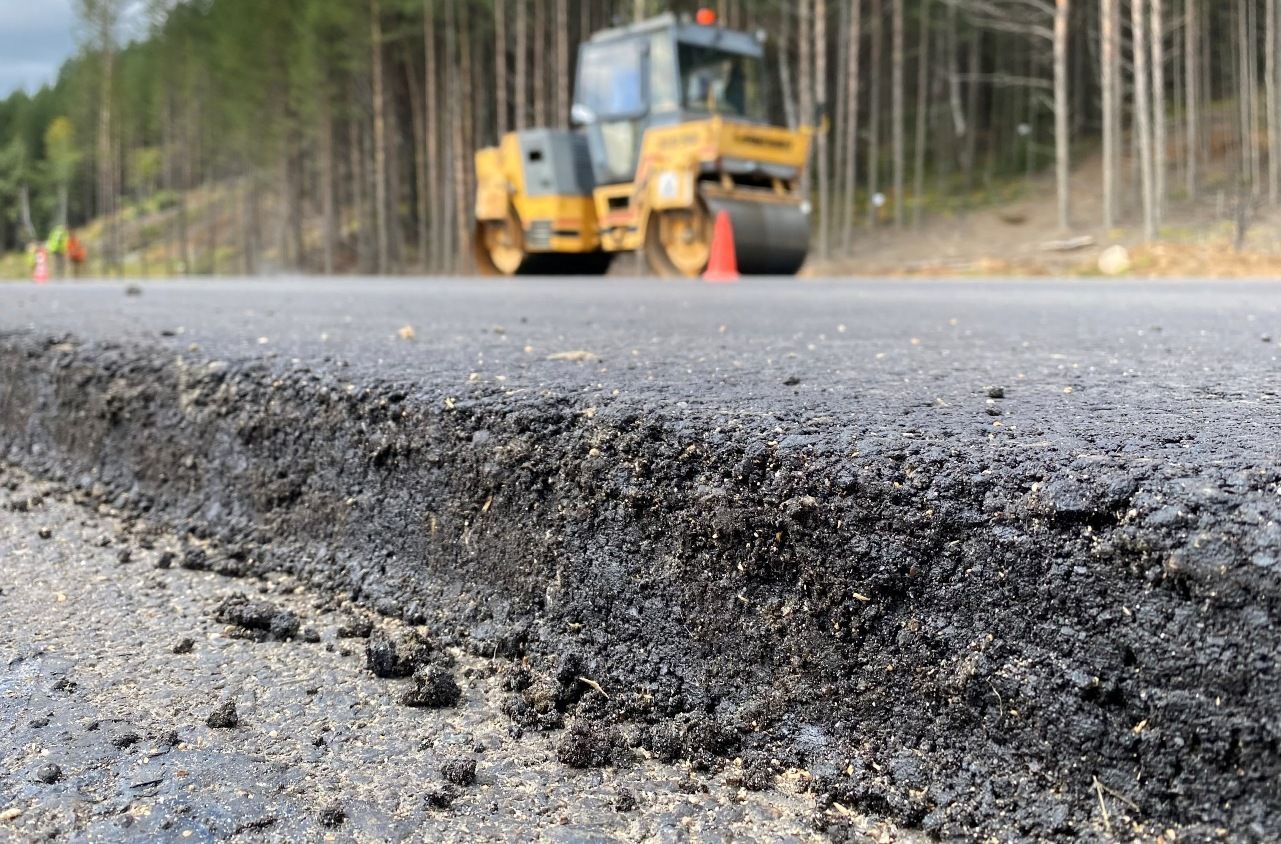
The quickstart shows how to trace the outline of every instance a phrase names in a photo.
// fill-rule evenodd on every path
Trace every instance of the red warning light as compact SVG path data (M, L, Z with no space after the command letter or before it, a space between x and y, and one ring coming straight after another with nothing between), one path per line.
M717 14L713 9L707 8L700 8L696 14L696 21L698 25L711 26L717 24Z

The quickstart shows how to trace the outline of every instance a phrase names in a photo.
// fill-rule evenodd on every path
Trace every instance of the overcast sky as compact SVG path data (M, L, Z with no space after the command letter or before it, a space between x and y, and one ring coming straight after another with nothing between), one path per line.
M0 99L19 87L30 92L55 79L61 63L76 51L74 0L0 0Z

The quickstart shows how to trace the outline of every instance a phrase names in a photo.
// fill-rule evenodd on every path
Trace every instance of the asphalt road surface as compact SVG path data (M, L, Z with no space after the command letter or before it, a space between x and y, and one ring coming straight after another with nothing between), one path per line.
M1185 838L1281 836L1278 683L1281 602L1280 287L1272 282L752 280L725 286L609 278L593 280L260 280L0 286L0 363L13 390L0 394L0 455L197 537L212 537L330 594L349 593L385 613L447 627L572 680L579 671L612 692L596 702L560 689L562 712L654 730L640 745L669 758L744 757L753 781L782 783L793 768L812 780L818 828L844 828L849 808L948 837L1155 836L1171 825ZM538 680L505 716L538 724Z
M269 280L142 283L130 297L119 282L0 286L0 330L64 331L82 340L141 341L182 352L194 345L208 358L264 358L323 369L343 368L352 381L367 376L416 383L498 382L510 389L577 391L608 397L633 396L677 412L722 413L788 421L835 415L834 429L898 430L923 415L936 427L957 422L987 434L985 385L1002 385L1010 392L1000 419L1006 434L1079 438L1103 426L1176 424L1182 429L1192 411L1212 437L1216 421L1231 425L1245 410L1265 414L1255 424L1267 424L1281 325L1281 288L1258 282L937 282L751 281L722 286L608 278L600 280Z

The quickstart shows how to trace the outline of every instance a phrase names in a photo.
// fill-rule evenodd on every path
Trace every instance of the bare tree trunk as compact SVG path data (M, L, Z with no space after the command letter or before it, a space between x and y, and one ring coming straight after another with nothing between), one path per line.
M1266 37L1264 50L1265 66L1265 96L1267 108L1268 138L1268 171L1269 201L1275 206L1281 198L1281 117L1278 113L1278 108L1281 104L1278 100L1277 23L1277 0L1265 0L1266 5L1265 22Z
M556 125L562 128L568 127L570 106L570 73L569 18L567 0L556 0L556 53L557 81L556 89L557 97L555 120Z
M1068 79L1068 42L1069 0L1056 0L1054 24L1054 96L1056 180L1059 228L1065 232L1070 228L1070 145Z
M119 256L117 250L117 222L115 218L116 198L115 183L115 164L113 146L111 142L114 62L114 34L115 19L113 3L99 3L98 8L98 20L94 22L98 29L99 46L101 59L97 146L98 188L98 214L104 218L103 253L104 275L106 267L113 266L119 269ZM25 223L34 240L34 228L30 225L29 210Z
M812 5L815 0L800 0L798 7L798 43L799 65L798 79L800 118L802 124L811 125L814 115L813 46ZM801 193L808 201L811 197L813 185L812 170L810 166L814 158L812 147L809 160L802 176Z
M472 153L469 131L473 121L473 101L474 89L472 83L469 15L469 7L463 4L458 11L458 42L460 49L457 65L460 71L454 77L459 79L458 104L458 116L455 132L456 201L458 270L466 272L470 267L472 221L473 211L470 200L470 164Z
M508 130L508 91L509 79L507 66L508 62L507 13L506 0L494 0L495 47L496 133L499 142Z
M894 222L896 229L904 225L905 213L905 99L904 66L905 41L904 0L892 0L892 66L891 70L892 104L892 163Z
M548 126L548 104L549 92L546 83L546 59L548 35L547 5L551 0L534 0L536 29L533 48L534 75L533 80L535 119L535 126L541 128Z
M1248 15L1245 0L1237 0L1235 5L1237 28L1236 46L1237 54L1237 89L1242 180L1250 192L1254 191L1251 147L1253 146L1250 86L1251 71L1248 44L1249 38Z
M1145 240L1151 241L1156 237L1153 158L1150 112L1150 93L1148 73L1147 16L1144 0L1132 0L1131 19L1133 34L1132 54L1135 79L1135 96L1136 128L1139 140L1139 157Z
M962 158L967 193L974 190L978 145L978 125L981 60L981 47L982 33L976 28L970 34L968 46L967 71L972 77L967 87L966 120L967 130Z
M875 225L878 210L877 197L879 182L880 132L880 80L883 46L883 11L882 0L872 0L871 63L869 78L869 139L867 159L867 189L868 193L867 214L867 223L869 227Z
M1155 214L1158 228L1163 220L1167 203L1168 142L1166 112L1165 88L1164 21L1164 0L1150 0L1151 8L1152 34L1151 38L1153 103L1152 107L1154 124L1154 176Z
M406 50L404 63L410 107L414 145L413 159L415 178L416 216L416 246L419 269L425 271L429 236L427 220L429 208L426 152L427 146L427 132L424 97L412 58Z
M373 112L374 210L376 237L376 257L375 272L380 274L387 271L389 260L387 205L387 173L386 150L385 109L383 82L383 69L382 32L380 0L370 0L371 36L371 65Z
M335 246L337 239L337 224L335 210L333 171L336 165L334 153L332 114L332 108L327 91L321 95L320 121L318 131L320 142L321 164L320 181L322 216L322 252L323 272L327 275L333 274L335 269Z
M349 165L351 181L352 213L356 224L355 229L357 264L362 273L369 270L369 256L366 224L367 220L366 209L364 161L361 125L364 116L354 114L348 122Z
M1247 93L1250 109L1249 144L1252 190L1252 198L1258 198L1263 188L1260 136L1262 127L1259 98L1257 40L1258 27L1256 3L1250 2L1248 6L1245 47L1248 69L1248 77Z
M643 20L646 14L646 4L645 0L634 0L634 6L633 21L639 21Z
M441 208L443 192L440 143L442 122L440 118L439 95L440 86L438 68L434 0L425 0L424 36L425 56L425 113L427 180L427 193L434 208ZM431 254L424 262L427 269L439 270L442 266L440 252L445 239L443 227L446 217L437 210L431 214L430 238L426 248ZM523 6L524 0L518 0L518 7Z
M1118 43L1119 35L1119 0L1101 0L1100 8L1101 28L1101 60L1103 171L1103 226L1106 232L1110 232L1116 227L1118 190L1117 171L1120 135L1118 97L1120 68Z
M832 198L833 204L830 235L833 239L833 249L840 234L838 227L843 216L843 204L840 198L840 191L845 179L845 153L848 128L848 111L845 90L849 77L848 50L841 50L841 40L849 30L849 1L836 0L835 5L837 16L835 23L836 44L833 59L835 63L834 85L831 95L834 101L832 109L834 117L832 129L833 135L831 155L832 165Z
M195 144L191 127L190 104L184 116L182 132L186 138L183 149L181 189L178 193L177 219L179 243L179 257L182 275L192 274L192 268L188 208L188 194L193 186L193 164Z
M842 229L842 250L847 253L852 249L858 163L859 99L860 77L861 13L861 0L850 0L849 29L847 34L848 66L846 96L847 100L848 122L846 141L846 156L847 160L845 176Z
M207 250L209 254L210 268L210 275L214 276L218 275L218 245L221 229L221 218L223 199L217 192L216 187L210 201L211 217L207 230Z
M29 241L34 241L38 240L38 235L34 226L31 212L30 193L29 185L24 182L19 189L19 197L20 215L23 228Z
M525 129L528 115L528 66L529 62L528 47L528 0L514 0L516 9L515 28L516 45L515 50L514 95L514 128L518 131Z
M831 187L830 182L828 132L821 125L817 140L817 153L820 213L819 256L825 259L830 255L831 207ZM815 74L816 96L818 107L825 110L827 97L827 15L826 0L815 0L815 25L814 29L815 51Z
M1201 15L1198 0L1185 0L1185 53L1186 57L1185 94L1186 101L1185 112L1186 190L1189 200L1196 200L1198 194L1200 147L1200 121L1199 106L1201 78L1200 72L1201 60Z
M785 11L780 15L780 33L778 41L777 54L778 69L786 123L789 128L796 128L799 124L796 112L796 104L791 75L789 14Z
M922 0L921 9L921 30L917 70L917 89L914 162L913 215L913 227L919 227L922 218L924 198L928 116L930 111L928 94L930 79L928 59L931 45L930 9L930 0Z

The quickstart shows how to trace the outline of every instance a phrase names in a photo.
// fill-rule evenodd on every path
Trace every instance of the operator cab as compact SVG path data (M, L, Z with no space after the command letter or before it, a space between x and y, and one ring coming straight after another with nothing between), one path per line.
M595 180L598 185L629 182L635 177L638 153L645 129L720 115L756 124L768 121L763 39L709 24L683 22L670 13L635 25L602 31L581 46L572 119L586 133Z

